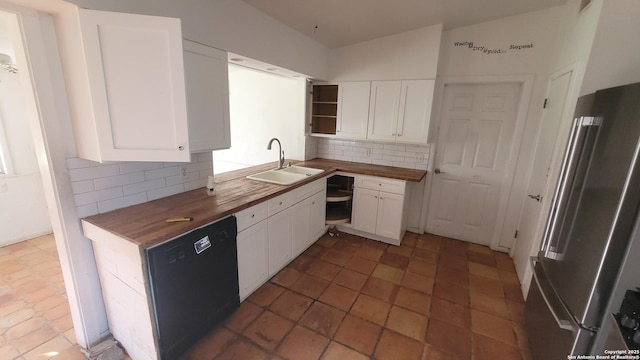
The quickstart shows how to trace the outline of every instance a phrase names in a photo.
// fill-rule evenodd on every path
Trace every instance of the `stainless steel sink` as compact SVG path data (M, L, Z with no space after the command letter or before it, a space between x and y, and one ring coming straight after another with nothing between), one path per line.
M270 170L247 176L248 179L283 185L290 185L306 179L310 177L321 173L325 170L298 166L285 167L287 168Z

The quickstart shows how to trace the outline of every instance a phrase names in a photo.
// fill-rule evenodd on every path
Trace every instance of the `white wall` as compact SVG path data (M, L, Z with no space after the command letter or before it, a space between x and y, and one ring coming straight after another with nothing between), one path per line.
M125 12L182 18L183 37L204 44L298 72L314 78L326 79L328 74L327 60L329 51L327 47L281 23L240 0L185 0L181 1L163 0L70 0L70 2L89 9Z
M588 94L600 89L628 84L640 81L640 49L637 44L640 31L640 2L636 0L599 0L595 2L602 2L602 6L596 32L585 73L584 81L582 85L581 94Z
M434 79L436 75L442 30L442 25L435 25L415 30L371 40L339 48L331 49L329 57L329 75L330 81L386 80L419 79Z
M271 150L266 149L270 139L274 137L279 139L285 152L286 159L304 160L305 156L304 129L306 80L299 78L290 78L237 66L229 65L229 72L230 114L231 132L231 149L214 151L215 172L218 173L243 167L277 161L278 157L278 147L275 141Z
M8 153L3 155L12 163L12 173L0 176L0 228L3 232L0 236L0 246L6 245L49 233L52 231L41 178L27 116L26 105L23 95L23 89L18 75L0 71L0 125L4 130L5 139L0 139L0 141L6 140Z

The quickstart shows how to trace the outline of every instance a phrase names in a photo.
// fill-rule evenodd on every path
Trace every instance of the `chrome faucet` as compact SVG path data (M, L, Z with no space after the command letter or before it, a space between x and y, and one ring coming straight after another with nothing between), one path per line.
M271 150L273 141L277 141L279 148L279 158L277 170L278 168L278 170L283 168L284 162L284 152L282 149L282 147L280 141L276 138L272 138L269 142L267 148L267 150Z

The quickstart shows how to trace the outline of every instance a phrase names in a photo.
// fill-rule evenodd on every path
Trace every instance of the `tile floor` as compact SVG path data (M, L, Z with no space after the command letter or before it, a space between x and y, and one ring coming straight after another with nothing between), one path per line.
M512 260L505 254L492 251L486 247L426 234L420 235L408 233L400 247L388 246L382 243L346 234L334 239L326 235L254 293L225 322L192 348L185 358L194 360L261 359L380 359L448 359L501 360L530 359L523 321L523 300Z
M0 248L0 359L56 359L65 360L86 359L77 346L58 257L53 236L46 235L40 237Z
M430 235L419 235L408 233L400 247L390 246L374 241L345 234L338 238L324 237L249 297L233 315L190 350L185 358L194 360L225 359L340 359L472 359L477 360L530 359L525 331L522 324L523 301L512 261L506 254L494 252L485 247ZM84 359L75 340L59 263L53 237L47 236L0 248L0 359Z

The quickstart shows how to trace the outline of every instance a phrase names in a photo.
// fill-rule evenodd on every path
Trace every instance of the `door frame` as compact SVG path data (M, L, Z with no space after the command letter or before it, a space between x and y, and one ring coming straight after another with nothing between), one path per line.
M489 245L491 249L508 253L509 249L499 246L501 236L505 220L508 215L507 208L511 198L521 197L517 208L521 208L522 194L512 194L511 191L514 185L514 177L519 155L521 150L520 146L523 135L532 95L535 75L488 75L486 76L443 76L437 80L434 95L434 104L438 104L433 110L431 128L429 134L429 143L432 148L429 155L428 170L422 209L423 216L421 220L421 228L427 229L428 210L433 180L433 173L438 143L438 138L443 106L445 87L449 85L488 85L502 83L515 83L520 84L521 90L511 147L509 156L500 188L500 195L498 211L492 237Z
M564 105L552 155L550 161L546 186L541 193L542 199L540 206L540 213L535 228L533 239L528 245L516 241L509 252L512 258L517 246L526 246L530 257L537 255L542 239L542 235L546 226L547 218L551 205L562 165L562 158L564 154L564 146L559 142L568 140L572 125L572 121L567 121L573 114L579 97L579 93L585 69L580 63L574 63L550 74L548 78L545 93L545 99L549 92L552 80L556 79L565 74L571 73L568 87L566 100ZM526 299L533 275L533 269L527 257L524 273L518 274L521 285L521 289ZM530 174L533 168L533 160L535 156L542 126L541 122L537 133L532 155L532 160L527 170L527 179L530 179ZM523 201L518 216L517 228L519 228L524 211L525 197L529 187L529 180L527 180L522 195Z

